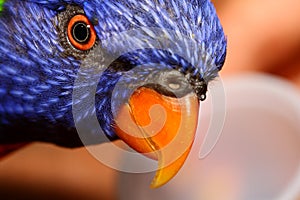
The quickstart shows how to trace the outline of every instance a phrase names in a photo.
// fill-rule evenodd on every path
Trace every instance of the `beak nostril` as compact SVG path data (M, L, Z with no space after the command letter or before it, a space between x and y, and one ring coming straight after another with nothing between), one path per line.
M177 83L169 83L168 87L169 85L169 89L170 87L172 90L176 90L180 89L181 85Z

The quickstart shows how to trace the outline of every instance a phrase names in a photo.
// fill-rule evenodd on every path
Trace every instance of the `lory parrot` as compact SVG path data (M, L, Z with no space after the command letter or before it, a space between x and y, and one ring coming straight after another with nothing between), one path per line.
M164 184L174 176L183 164L191 148L196 130L200 102L205 99L209 83L217 76L224 63L226 55L226 38L212 3L208 0L37 0L0 0L0 145L0 154L2 155L27 143L37 141L52 143L71 148L118 140L122 140L136 151L160 162L162 167L158 170L151 187L157 187ZM171 158L177 152L181 152L175 159ZM162 150L173 142L167 151ZM159 109L155 111L155 105L160 105ZM184 150L179 150L183 144Z

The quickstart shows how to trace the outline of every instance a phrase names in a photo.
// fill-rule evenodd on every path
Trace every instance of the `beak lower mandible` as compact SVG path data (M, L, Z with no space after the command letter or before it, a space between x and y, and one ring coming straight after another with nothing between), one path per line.
M184 163L189 153L193 143L197 126L199 107L199 102L197 96L192 93L180 98L168 97L160 94L152 89L143 87L135 91L129 100L128 104L123 105L117 115L115 120L117 125L116 130L117 135L126 143L135 150L153 159L158 160L158 169L154 178L151 184L151 188L156 188L161 186L166 183L176 175Z

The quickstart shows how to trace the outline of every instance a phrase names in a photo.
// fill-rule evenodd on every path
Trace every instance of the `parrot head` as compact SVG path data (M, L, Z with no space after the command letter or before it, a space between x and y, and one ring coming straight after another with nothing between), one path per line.
M1 27L0 50L0 97L1 143L11 143L31 141L43 141L70 147L101 143L104 134L110 140L120 139L137 151L159 161L160 167L152 184L155 188L165 183L177 173L187 157L195 135L200 101L205 100L208 83L216 77L224 62L226 53L226 39L212 3L207 0L93 0L89 1L79 0L7 0L0 2L1 7L0 20ZM79 138L77 132L83 132Z

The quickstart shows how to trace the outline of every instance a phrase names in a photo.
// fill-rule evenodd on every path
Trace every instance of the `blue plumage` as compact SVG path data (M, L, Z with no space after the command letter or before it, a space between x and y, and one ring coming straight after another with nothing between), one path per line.
M224 63L226 51L226 41L223 31L211 2L206 0L191 0L187 1L173 0L94 0L90 1L78 0L6 0L0 18L0 77L0 143L5 143L37 140L51 142L65 146L80 146L81 142L76 131L74 120L86 120L90 114L96 113L100 124L106 135L111 139L117 138L113 130L113 117L111 105L112 90L121 77L129 83L139 79L140 74L150 74L151 70L142 71L136 74L124 74L130 69L142 64L153 63L162 65L161 70L177 67L183 73L187 72L199 78L208 81L213 79ZM122 55L105 70L99 81L95 98L95 105L88 105L80 117L74 119L72 111L72 97L75 81L82 66L95 66L107 58L95 54L95 49L100 46L109 53L122 46L127 46L122 40L115 46L103 42L111 37L127 31L139 29L143 27L159 28L168 31L178 31L183 35L196 41L201 50L201 54L194 55L191 48L191 57L196 62L190 63L172 52L160 49L142 49ZM82 51L73 48L65 37L66 27L64 23L65 17L74 12L84 13L93 24L98 39L92 50ZM99 133L92 130L86 134L92 144L99 142ZM83 93L77 101L82 101L93 92L85 89L89 85L81 85ZM185 51L189 49L187 43L185 47L178 47L178 51ZM144 42L138 37L134 37L135 43ZM119 91L116 95L124 95L125 91ZM87 79L91 78L91 73L87 73Z

